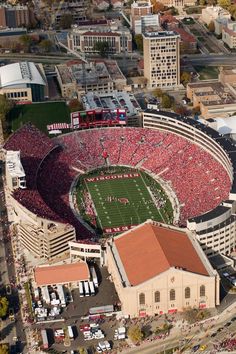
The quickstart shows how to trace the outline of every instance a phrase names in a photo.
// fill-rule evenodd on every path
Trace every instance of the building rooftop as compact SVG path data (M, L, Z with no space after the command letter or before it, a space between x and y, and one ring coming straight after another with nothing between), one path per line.
M6 153L6 165L10 175L12 176L10 177L25 177L25 173L23 167L21 163L20 155L20 151L9 151L9 149Z
M156 31L150 31L152 32L147 32L143 33L143 36L149 38L156 38L173 37L179 37L179 35L173 31L160 31L154 32Z
M17 85L28 84L36 84L45 86L46 85L44 80L37 67L33 62L19 62L11 64L0 67L0 87L3 88L12 87Z
M187 85L194 91L194 95L197 96L200 101L206 106L213 105L231 104L236 103L236 98L231 92L228 87L223 85L222 83L214 81L208 81L210 82L200 83L191 83Z
M80 61L71 61L66 64L62 64L57 66L57 68L61 78L63 84L67 84L75 82L78 85L88 85L95 84L99 81L100 82L107 82L117 80L121 80L119 79L125 80L124 76L117 65L116 61L112 60L98 60L100 61L95 61L87 63L83 63Z
M115 238L114 243L117 253L118 258L122 265L124 271L131 286L136 286L166 271L172 267L189 272L208 276L209 272L206 267L202 259L197 252L187 233L168 226L162 225L149 221L130 231Z
M77 263L67 264L51 266L39 266L34 269L34 275L37 286L41 286L53 284L63 284L67 283L74 282L89 280L90 276L89 270L88 266L86 262L79 262Z

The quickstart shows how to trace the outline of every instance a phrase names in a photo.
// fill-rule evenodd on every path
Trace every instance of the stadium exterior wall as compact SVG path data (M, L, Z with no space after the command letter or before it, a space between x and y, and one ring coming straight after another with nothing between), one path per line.
M56 222L38 217L38 216L30 211L15 200L7 189L5 188L9 221L13 222L17 228L20 241L25 248L32 254L39 259L54 262L64 259L69 258L69 241L75 241L76 236L74 227L70 225Z
M234 202L236 199L236 193L233 187L229 195L230 200L224 202L219 206L213 210L198 217L187 220L187 228L192 231L207 256L210 257L218 253L229 255L236 246L236 203ZM203 126L193 120L178 116L177 114L166 112L146 110L143 114L143 127L145 128L158 129L171 132L184 137L198 145L204 149L214 157L226 170L232 182L234 174L233 168L234 162L230 158L228 154L219 143L225 139L216 132L216 139L214 139L208 135ZM231 155L234 156L233 152Z

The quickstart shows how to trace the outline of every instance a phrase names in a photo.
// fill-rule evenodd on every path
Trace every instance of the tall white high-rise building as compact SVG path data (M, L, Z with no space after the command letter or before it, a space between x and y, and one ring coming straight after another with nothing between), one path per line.
M144 32L143 35L144 68L144 76L148 79L148 88L168 88L178 86L180 83L180 36L173 31L159 31L155 32Z

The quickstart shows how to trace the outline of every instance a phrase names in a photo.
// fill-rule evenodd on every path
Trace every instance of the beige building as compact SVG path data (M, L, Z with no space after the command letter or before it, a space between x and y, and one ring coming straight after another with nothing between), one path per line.
M226 25L222 27L222 41L231 49L235 49L236 47L236 22L231 21L231 22L226 23Z
M56 66L57 77L61 90L63 97L67 98L71 98L79 96L83 93L91 91L93 92L95 91L99 93L108 93L114 90L123 90L127 83L126 79L120 70L115 60L101 60L87 63L83 63L79 61L73 61L66 64L61 64Z
M231 15L228 11L224 9L219 6L209 6L203 9L202 8L202 13L201 17L203 22L208 25L209 25L209 23L213 21L213 22L217 19L223 19L223 18L231 20Z
M162 3L166 6L170 7L174 6L175 7L192 6L196 4L196 1L192 0L163 0Z
M5 94L8 99L15 102L36 102L43 101L48 95L48 90L47 81L44 70L42 64L36 64L32 62L21 62L5 65L0 68L0 94Z
M120 27L115 24L110 26L100 26L96 28L84 27L75 27L68 34L67 40L69 49L85 53L95 53L100 51L96 48L96 44L101 42L107 43L107 49L109 53L114 54L118 54L124 52L132 52L132 36L129 29L126 27Z
M134 1L131 5L131 27L134 33L141 33L141 31L138 31L137 25L138 26L140 26L141 18L141 17L145 16L150 15L153 13L153 5L152 5L150 0L142 0L140 1Z
M219 117L223 118L233 114L236 110L236 87L233 87L236 85L225 81L224 83L213 81L209 81L202 83L191 83L187 85L187 96L192 102L194 107L199 107L202 117L206 119L212 118ZM224 77L224 80L227 80L226 76L223 72L220 77Z
M144 63L144 77L146 77L148 81L148 88L168 88L178 86L180 83L180 35L179 35L172 31L160 31L158 32L147 32L143 33L143 41Z
M171 313L183 310L188 307L203 308L213 308L219 304L219 277L216 271L214 271L197 241L191 235L187 230L165 225L150 221L140 225L130 231L126 232L107 243L107 265L121 302L122 310L123 314L133 317Z
M34 276L35 282L38 287L44 286L48 286L65 285L74 288L78 287L79 281L90 281L90 275L89 268L86 262L78 262L76 263L65 264L59 265L46 265L35 267L34 272Z

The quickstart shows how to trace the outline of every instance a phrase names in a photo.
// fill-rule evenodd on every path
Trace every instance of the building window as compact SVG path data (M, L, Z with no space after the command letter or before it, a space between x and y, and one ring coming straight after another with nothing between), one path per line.
M174 301L175 299L175 291L176 290L172 289L170 291L170 301Z
M160 302L160 292L158 291L156 291L154 295L155 301L156 302Z
M202 285L200 287L200 297L204 297L205 295L205 287L206 286Z
M143 293L139 294L139 303L140 305L144 305L145 303L145 295L146 294Z
M191 288L187 287L185 289L185 299L191 298L190 297L190 289Z

